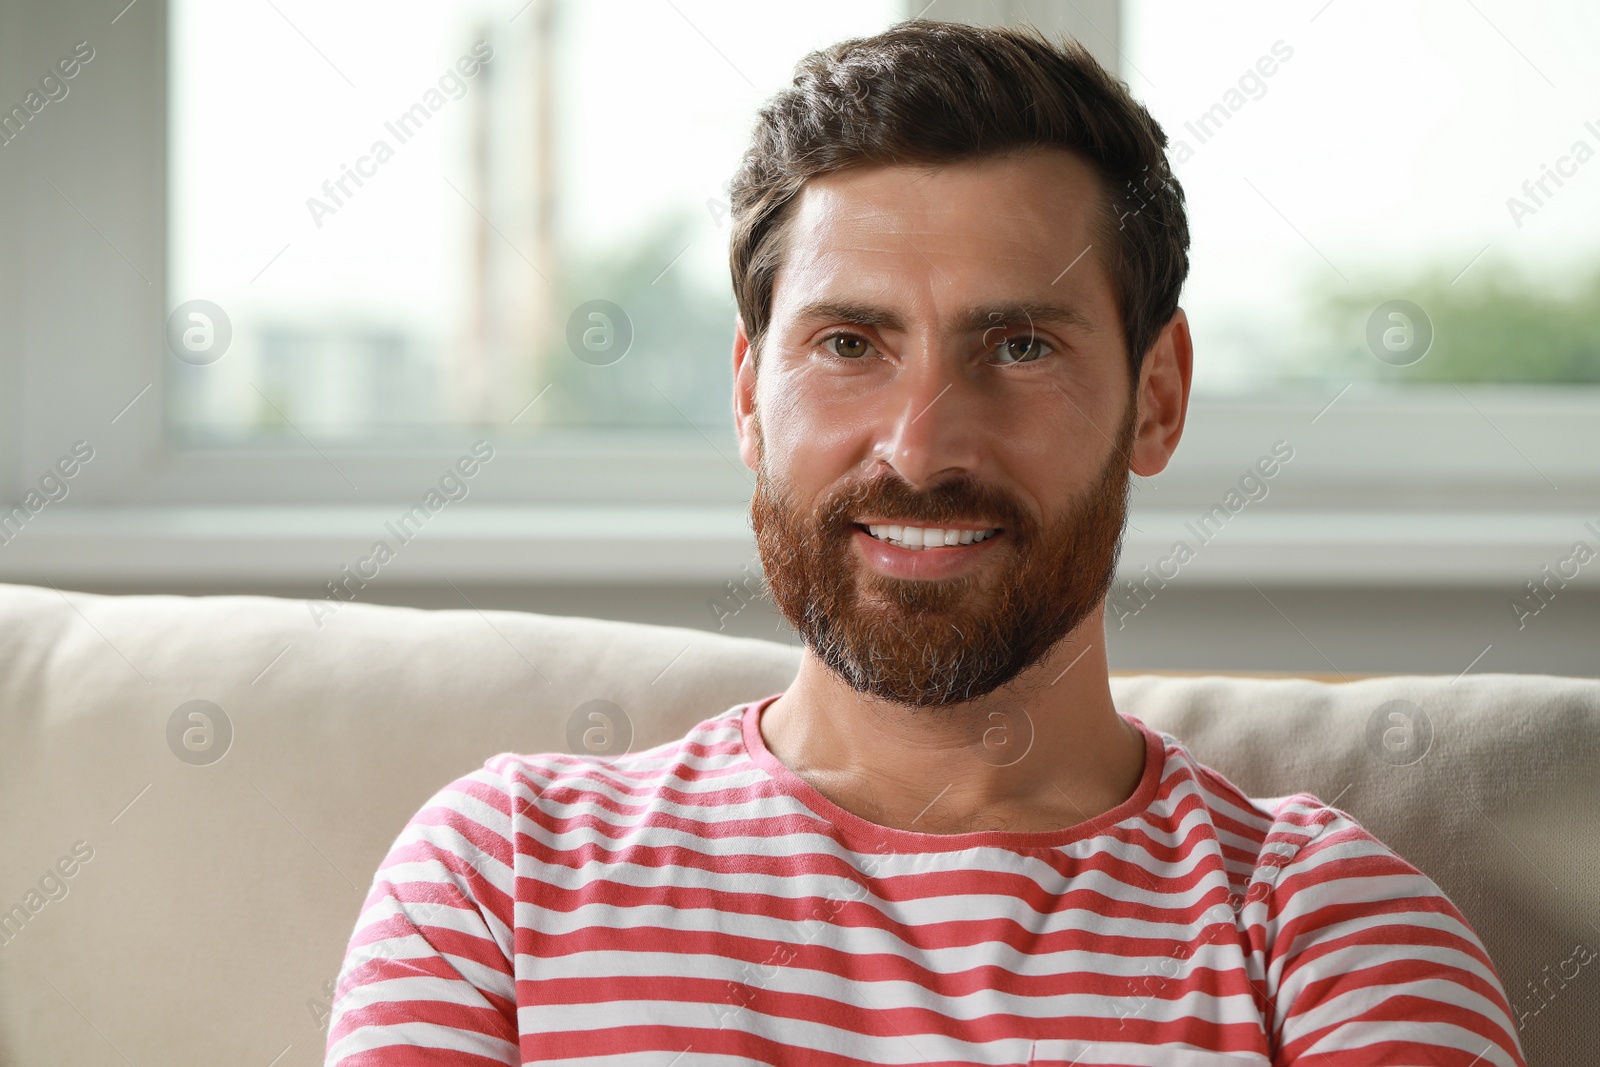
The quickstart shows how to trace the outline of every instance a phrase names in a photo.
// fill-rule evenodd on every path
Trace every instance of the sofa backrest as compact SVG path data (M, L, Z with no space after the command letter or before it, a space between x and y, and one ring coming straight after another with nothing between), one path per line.
M427 611L250 597L100 596L0 585L0 1065L93 1062L320 1065L332 983L373 872L402 826L437 789L497 753L654 746L733 705L783 690L795 674L798 648L677 628L497 611ZM1118 708L1183 739L1201 759L1257 797L1309 791L1345 810L1443 887L1479 931L1501 971L1531 1062L1580 1063L1600 1042L1600 963L1574 965L1576 947L1600 952L1600 681L1470 673L1462 678L1392 677L1331 684L1295 679L1128 676L1111 680Z

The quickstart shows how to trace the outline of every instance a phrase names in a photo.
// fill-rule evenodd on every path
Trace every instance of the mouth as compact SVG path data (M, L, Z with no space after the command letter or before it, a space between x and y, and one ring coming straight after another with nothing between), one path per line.
M970 546L992 538L1004 531L1002 527L951 526L943 527L905 525L889 523L858 523L852 524L875 539L907 550L918 551L935 548Z

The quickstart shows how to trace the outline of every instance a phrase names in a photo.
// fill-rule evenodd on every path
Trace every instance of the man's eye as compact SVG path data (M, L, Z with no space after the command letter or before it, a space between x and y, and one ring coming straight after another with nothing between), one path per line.
M870 342L858 335L847 333L835 333L823 339L822 343L826 351L842 358L852 360L862 357L872 348Z
M1046 352L1052 350L1048 344L1036 336L1016 336L1005 340L996 347L996 351L1009 358L997 358L992 361L1003 365L1009 365L1036 361Z

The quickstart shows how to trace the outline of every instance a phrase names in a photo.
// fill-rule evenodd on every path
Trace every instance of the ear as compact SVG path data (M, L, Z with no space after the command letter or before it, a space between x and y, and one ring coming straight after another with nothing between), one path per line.
M1185 312L1180 307L1163 329L1143 361L1136 401L1138 408L1134 438L1130 455L1130 469L1137 475L1148 477L1160 473L1167 465L1180 440L1185 420L1192 376L1192 344Z
M753 350L741 317L736 315L732 355L733 369L733 414L742 459L751 470L759 470L759 449L755 410L756 375Z

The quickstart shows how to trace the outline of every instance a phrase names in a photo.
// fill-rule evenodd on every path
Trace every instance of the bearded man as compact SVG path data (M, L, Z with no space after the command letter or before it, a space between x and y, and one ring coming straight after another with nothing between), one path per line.
M1189 393L1193 349L1179 294L1188 271L1188 226L1159 125L1081 46L1024 32L913 20L805 57L792 85L762 110L733 191L734 414L744 461L759 474L750 516L773 600L807 644L797 678L784 690L710 716L677 742L617 758L501 754L439 793L394 844L352 939L329 1033L327 1064L1379 1064L1523 1064L1504 989L1479 939L1440 888L1340 811L1307 794L1255 800L1194 758L1179 740L1116 710L1109 688L1103 614L1126 516L1130 474L1157 475L1179 445Z

